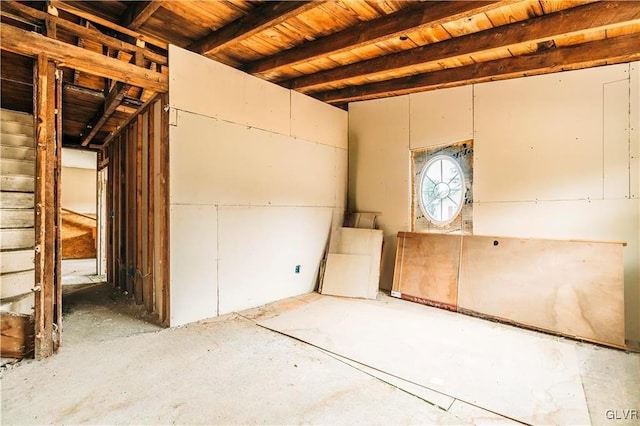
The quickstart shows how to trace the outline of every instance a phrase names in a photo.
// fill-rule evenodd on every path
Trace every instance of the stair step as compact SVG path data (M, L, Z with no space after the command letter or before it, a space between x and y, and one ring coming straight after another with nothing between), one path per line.
M18 146L0 146L0 158L12 159L17 160L26 160L35 161L35 148Z
M32 228L34 225L34 209L7 209L3 207L0 213L0 228L3 229Z
M0 170L3 175L35 175L35 161L31 160L19 160L7 159L3 157L0 160Z
M25 229L0 229L0 250L29 249L34 247L35 243L35 228L27 228Z
M0 207L4 208L19 209L34 209L34 194L27 192L8 192L4 191L0 193Z
M11 146L22 147L35 148L35 141L34 137L30 136L14 134L6 133L2 132L0 135L0 146Z
M34 135L34 129L32 124L30 125L12 121L0 121L0 129L2 133L23 135L31 137L35 136Z
M30 294L26 294L1 303L0 306L0 311L5 312L11 312L20 314L33 315L34 313L34 307L35 297L32 291Z
M31 293L35 282L35 277L34 270L29 270L15 273L3 274L1 275L2 280L0 284L0 299L4 300Z
M28 125L33 125L33 115L27 113L5 109L0 109L0 121L13 121Z
M34 249L28 249L24 250L8 251L3 251L0 256L1 257L0 264L0 273L4 274L14 272L26 271L34 268L34 263L35 253Z
M4 191L25 192L29 192L33 193L35 186L35 177L32 175L0 175L0 190Z

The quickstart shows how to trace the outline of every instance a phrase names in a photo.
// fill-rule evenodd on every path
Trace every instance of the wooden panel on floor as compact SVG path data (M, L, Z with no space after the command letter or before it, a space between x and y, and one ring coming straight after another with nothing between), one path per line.
M0 341L0 356L5 357L18 358L22 358L33 352L34 334L34 326L32 318L30 315L12 313L8 312L0 312L0 319L1 336Z
M399 232L392 294L400 293L402 297L411 300L424 302L451 309L455 309L458 301L458 275L462 235Z
M459 293L459 307L474 312L580 338L624 347L624 289L622 253L622 243L608 243L546 240L474 236L464 236L462 252Z
M329 253L327 257L327 262L323 280L322 290L322 294L350 297L364 298L368 297L369 291L369 277L371 261L371 257L367 255L355 255L349 254Z

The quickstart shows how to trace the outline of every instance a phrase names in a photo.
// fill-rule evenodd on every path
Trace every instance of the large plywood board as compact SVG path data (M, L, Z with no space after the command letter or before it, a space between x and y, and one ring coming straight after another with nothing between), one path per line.
M474 85L475 167L474 199L481 202L586 199L602 199L603 180L603 84L628 78L628 64L611 66Z
M316 287L318 268L326 247L334 209L323 207L273 207L239 206L238 207L219 207L219 313L222 314L254 307L284 298L311 292Z
M178 111L178 125L170 128L171 139L170 186L172 204L273 205L304 206L334 206L336 202L336 188L345 184L337 182L338 159L344 155L343 150L335 147L304 141L290 137L190 113Z
M385 303L323 296L322 298L280 315L260 322L262 326L275 330L380 371L527 424L589 424L590 422L575 351L573 345L547 336L535 334L429 307L398 306L399 301Z
M409 95L410 101L410 148L415 149L435 146L473 139L473 85L467 85L459 87L442 89Z
M218 297L217 242L218 230L216 206L188 205L171 205L170 210L170 325L177 326L217 315Z
M393 291L399 293L406 298L435 304L455 309L458 302L458 275L462 235L455 235L424 233L424 234L415 233L399 232L393 286Z
M173 108L198 114L286 135L290 135L290 91L279 86L249 75L238 70L172 45L169 48L169 94L171 106Z
M291 91L291 136L305 140L333 146L344 149L348 149L348 113L345 111L295 91Z
M624 320L622 245L614 243L598 243L472 236L465 236L463 241L458 294L460 308L538 328L599 342L621 346L625 345Z

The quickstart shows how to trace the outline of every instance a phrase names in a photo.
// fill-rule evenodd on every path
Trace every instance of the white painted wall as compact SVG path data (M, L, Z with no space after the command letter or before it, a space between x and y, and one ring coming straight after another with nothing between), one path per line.
M63 148L61 162L62 162L61 177L62 181L61 194L61 203L62 207L79 213L90 214L96 214L97 190L96 152L84 151L73 149Z
M298 93L287 90L172 45L169 52L170 64L170 324L174 326L217 315L258 306L279 299L312 291L316 285L317 272L332 227L340 226L346 202L347 170L347 113ZM298 264L301 272L294 273Z
M84 168L66 167L62 167L61 172L62 179L61 196L61 206L72 211L85 214L96 214L97 193L96 188L97 176L95 167L93 170Z
M391 285L397 231L410 229L410 150L474 138L474 233L479 234L544 238L622 240L629 242L624 251L625 275L625 311L627 339L640 341L640 126L640 67L638 62L446 89L380 100L352 103L349 107L349 207L357 210L382 212L379 221L385 232L385 250L381 286L388 289Z

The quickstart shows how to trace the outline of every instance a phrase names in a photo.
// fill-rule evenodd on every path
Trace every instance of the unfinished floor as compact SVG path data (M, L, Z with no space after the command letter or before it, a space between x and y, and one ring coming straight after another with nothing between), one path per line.
M494 424L517 423L512 420L473 404L458 403L443 407L433 391L257 325L299 310L338 300L354 312L366 309L392 308L398 312L420 313L433 318L445 316L453 330L514 328L381 296L375 301L347 300L312 294L288 299L255 309L173 329L158 329L123 296L103 284L80 290L66 299L65 342L58 355L40 362L26 361L2 372L2 424L15 424L309 424ZM592 424L637 424L637 419L608 420L607 409L619 417L627 410L640 408L640 355L569 341L516 328L521 336L569 345L573 350ZM515 390L493 384L497 396L508 401ZM385 331L371 323L371 329L363 328L367 333L384 338ZM535 375L534 365L523 365L522 375ZM469 384L487 374L478 370L477 377L468 377ZM402 353L402 347L376 349ZM470 347L467 356L473 363L474 350ZM413 356L406 350L404 356Z

